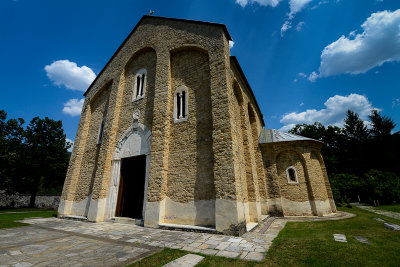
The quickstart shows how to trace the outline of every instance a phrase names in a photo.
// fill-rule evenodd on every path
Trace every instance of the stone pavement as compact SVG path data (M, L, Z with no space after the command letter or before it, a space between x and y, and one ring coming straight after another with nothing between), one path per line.
M4 229L0 230L0 266L17 266L21 267L36 266L123 266L138 259L142 258L160 250L154 247L138 245L126 242L120 242L109 239L98 238L81 234L75 234L39 228L34 226L23 227Z
M95 237L114 240L139 245L145 245L155 247L165 247L210 255L214 255L233 258L239 257L248 260L262 260L272 241L276 237L278 233L260 235L248 233L240 237L222 235L205 233L179 231L147 228L130 224L124 224L108 222L94 223L53 218L43 218L39 219L26 219L22 222L46 229L50 229L73 235L82 234ZM284 224L279 230L283 228Z
M118 265L122 266L160 250L164 247L179 249L192 252L247 260L260 261L264 259L266 252L271 245L273 240L288 221L303 221L334 220L352 217L351 214L339 212L335 215L324 217L289 217L281 218L269 217L251 231L240 237L228 236L215 234L179 231L147 228L130 224L124 224L108 222L94 223L53 218L33 218L22 220L32 226L0 230L0 265L11 266L29 266L33 265L42 266L109 266Z
M395 212L383 210L376 208L372 206L365 205L356 203L352 203L353 205L358 207L359 208L372 212L377 214L387 216L396 219L400 220L400 214L399 212Z

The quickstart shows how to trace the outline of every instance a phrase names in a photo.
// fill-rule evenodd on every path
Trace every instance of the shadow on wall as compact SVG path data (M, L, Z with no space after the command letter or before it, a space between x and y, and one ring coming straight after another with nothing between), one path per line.
M196 211L195 225L201 225L205 220L209 220L211 225L203 225L206 226L215 226L215 200L216 194L215 190L214 169L213 171L214 164L213 145L212 132L213 126L211 104L211 91L210 70L208 57L209 56L199 51L194 52L202 58L201 66L193 65L191 67L199 72L194 76L204 79L198 82L194 81L189 86L194 90L196 102L195 104L196 126L196 176L194 196ZM201 200L208 200L207 204L203 207Z

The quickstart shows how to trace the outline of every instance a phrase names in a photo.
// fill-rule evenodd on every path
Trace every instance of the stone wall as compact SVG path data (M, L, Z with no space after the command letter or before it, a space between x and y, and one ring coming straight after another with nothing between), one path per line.
M261 146L264 162L267 172L268 198L269 208L271 213L276 213L288 216L310 216L315 215L322 216L336 211L335 205L332 196L330 187L325 168L320 151L322 144L316 141L294 141L290 142L283 142L263 144ZM294 167L297 173L298 183L289 183L286 171L287 167Z
M0 209L7 208L24 208L29 206L30 200L30 195L20 194L12 194L14 195L5 194L4 192L0 192ZM42 208L57 209L59 205L60 199L60 195L37 195L34 207L37 208Z

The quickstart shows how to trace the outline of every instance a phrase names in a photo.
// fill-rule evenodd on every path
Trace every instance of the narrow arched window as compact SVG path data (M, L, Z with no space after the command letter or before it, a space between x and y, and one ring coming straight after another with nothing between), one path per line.
M147 72L145 69L141 69L135 74L134 81L133 94L132 101L134 101L143 98L145 94L146 88L147 76Z
M176 89L176 90L174 94L174 109L173 116L174 122L179 122L187 120L188 114L188 90L186 86L181 86Z
M103 139L104 133L105 122L105 118L103 118L103 119L100 126L98 136L98 140L97 144L101 144Z
M296 183L297 185L298 181L298 177L296 169L292 166L291 166L287 168L286 171L288 183L293 183L291 184Z

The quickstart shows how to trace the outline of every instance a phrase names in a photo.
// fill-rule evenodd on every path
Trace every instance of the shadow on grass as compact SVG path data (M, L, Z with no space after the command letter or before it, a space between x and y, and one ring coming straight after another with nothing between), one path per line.
M47 218L52 217L56 217L57 213L57 212L53 210L31 209L15 209L11 210L3 210L0 214L0 229L3 228L7 228L25 226L28 224L17 222L16 221L22 220L26 218L36 217ZM12 212L17 212L15 213Z

